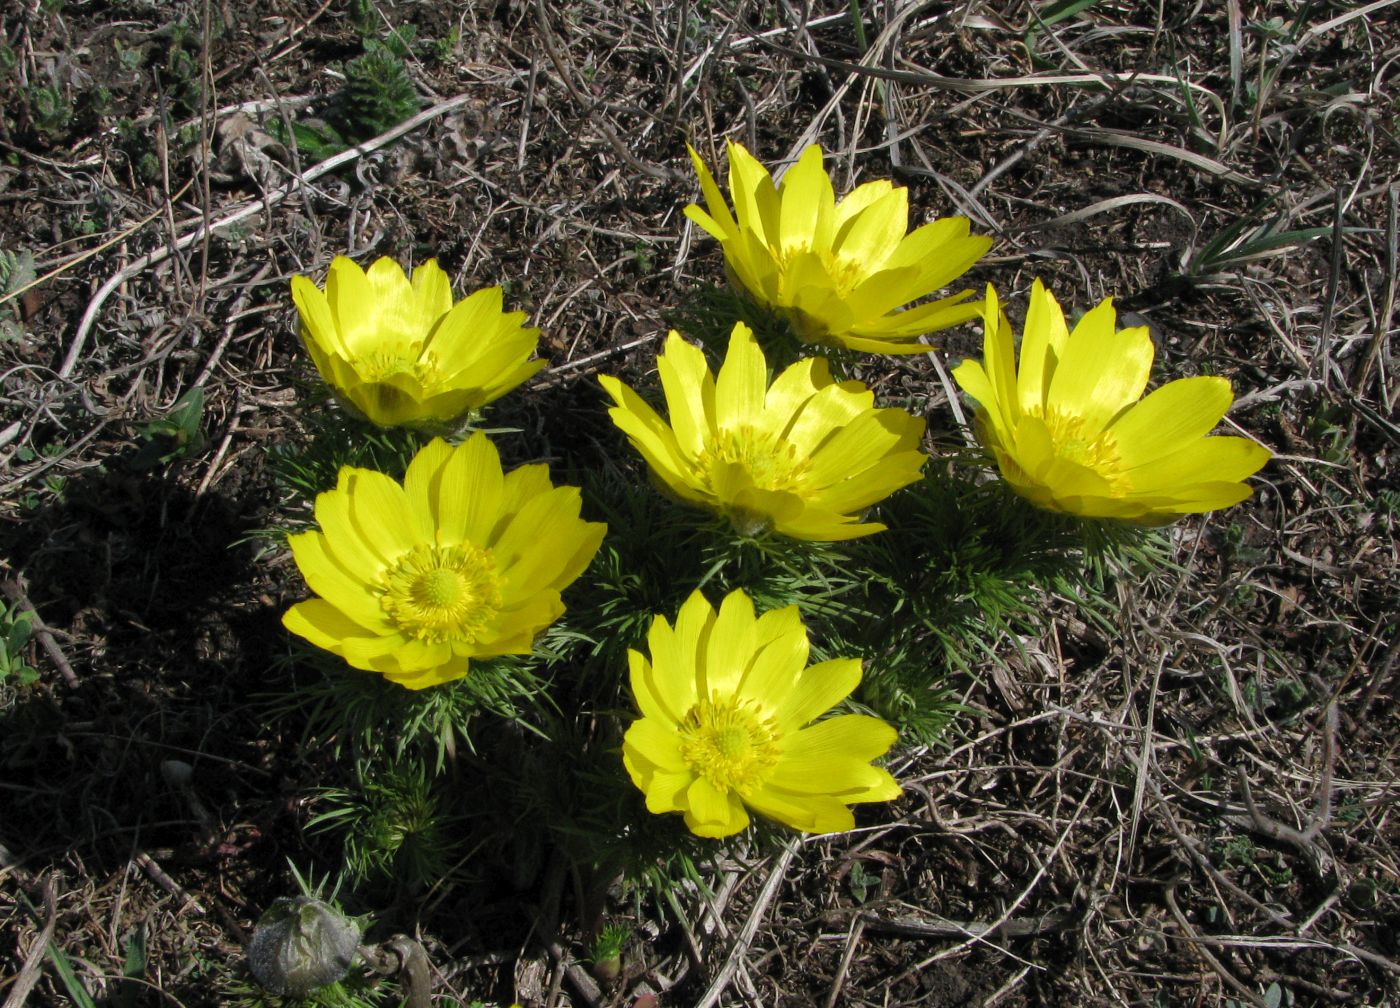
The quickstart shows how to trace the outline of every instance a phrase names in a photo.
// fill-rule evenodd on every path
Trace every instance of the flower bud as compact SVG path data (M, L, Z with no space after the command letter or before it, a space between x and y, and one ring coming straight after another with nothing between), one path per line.
M271 994L301 996L341 979L349 970L359 943L360 930L355 922L321 900L305 896L278 899L259 921L247 949L248 964L257 982Z

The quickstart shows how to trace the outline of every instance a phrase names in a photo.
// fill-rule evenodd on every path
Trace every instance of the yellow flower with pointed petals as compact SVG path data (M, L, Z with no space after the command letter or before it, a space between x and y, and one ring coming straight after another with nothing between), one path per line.
M336 257L330 267L324 292L307 277L293 276L290 288L301 319L300 335L320 374L350 410L380 426L442 426L503 396L546 366L543 360L528 360L538 344L539 329L523 327L525 312L504 313L501 288L484 288L454 304L448 276L432 259L414 269L411 282L397 263L384 256L365 271L350 258Z
M609 413L664 486L683 501L725 515L741 535L754 536L770 530L801 541L838 541L882 531L884 524L862 522L856 514L918 479L926 457L920 448L925 422L895 408L875 409L873 394L858 381L834 382L824 358L808 358L789 367L768 386L766 361L748 326L738 322L732 330L727 356L716 377L710 372L702 352L672 331L657 365L670 417L669 425L633 391L611 375L599 380L617 404Z
M752 600L740 589L723 598L718 614L698 590L680 608L674 627L662 616L655 617L648 635L649 657L629 649L630 682L642 716L629 727L623 741L623 763L653 813L682 812L692 833L711 838L730 836L748 826L748 809L804 832L838 832L854 828L851 804L892 800L902 793L892 775L869 762L885 754L898 736L893 727L869 715L851 714L815 721L852 692L861 679L860 659L835 659L807 667L809 642L796 605L755 616Z
M688 148L700 182L707 209L691 203L684 211L691 220L721 242L730 278L757 301L781 311L804 342L882 353L917 353L929 349L917 337L976 318L982 309L970 290L902 310L902 306L940 290L965 273L991 246L991 238L969 235L969 221L961 217L942 218L908 233L908 191L884 179L862 184L838 203L818 145L808 146L779 184L743 146L730 142L727 147L733 213L707 167L693 148Z
M1207 436L1229 408L1234 395L1228 381L1218 377L1194 377L1174 380L1143 397L1155 353L1146 327L1118 330L1111 299L1104 300L1069 330L1059 303L1037 279L1032 288L1017 365L1010 326L990 285L987 289L983 361L965 360L953 373L958 383L979 405L975 420L980 440L994 455L1004 479L1020 494L1040 507L1080 516L1122 519L1142 525L1162 525L1182 515L1227 507L1248 498L1252 489L1242 481L1266 464L1271 452L1251 440L1232 436Z
M559 593L583 572L601 544L606 526L581 520L578 488L553 487L545 465L526 465L504 474L496 447L480 432L455 448L436 438L410 462L403 484L373 470L343 467L336 489L318 495L314 509L320 529L289 536L293 556L315 597L292 606L283 616L284 626L309 642L344 658L351 666L378 674L414 690L465 677L471 660L531 652L534 637L565 611Z

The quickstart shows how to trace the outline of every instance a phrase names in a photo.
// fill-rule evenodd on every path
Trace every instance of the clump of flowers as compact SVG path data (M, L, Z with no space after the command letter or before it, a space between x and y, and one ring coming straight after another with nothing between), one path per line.
M717 612L698 590L681 606L674 627L658 614L648 632L649 657L629 650L630 682L642 716L627 729L622 750L625 767L653 813L682 812L689 830L702 837L729 837L750 824L748 809L803 832L835 832L854 828L851 804L892 800L902 791L889 772L869 762L887 752L898 735L893 727L869 715L851 714L816 720L851 693L861 679L860 659L835 659L807 667L809 640L795 605L756 616L751 599L741 590L728 594Z
M691 220L721 242L730 278L756 301L781 311L804 342L882 353L917 353L929 349L917 337L976 318L982 308L969 290L902 310L903 306L938 291L965 273L991 246L991 238L969 235L969 221L961 217L942 218L908 232L908 190L883 179L862 184L838 203L818 145L807 147L779 185L745 147L731 142L727 147L733 213L702 158L690 148L707 209L691 203L684 211Z
M578 488L552 486L545 465L527 465L504 474L496 447L479 432L455 448L436 438L413 457L402 485L382 473L347 466L341 470L337 487L316 497L315 514L321 528L289 537L293 557L316 597L293 605L283 616L284 626L313 644L344 658L351 666L378 674L413 690L465 677L471 660L530 652L535 636L565 612L559 593L584 571L601 544L606 526L581 520Z
M740 322L732 330L727 355L716 377L708 368L703 353L672 331L657 364L669 414L669 424L619 379L603 375L599 380L617 404L609 413L664 486L682 500L725 516L742 536L754 536L770 530L791 538L812 541L838 541L882 531L882 523L861 521L857 513L918 479L926 457L919 447L926 424L897 408L875 409L873 393L858 381L834 382L824 358L809 358L788 367L769 386L766 361L749 328Z
M397 262L381 257L366 271L348 257L339 256L331 263L324 292L307 277L295 276L291 282L292 295L300 315L302 340L322 377L348 409L378 425L430 427L447 425L514 389L545 366L545 361L528 359L537 347L539 330L523 326L525 312L503 313L503 295L499 286L482 289L454 304L448 275L431 259L414 269L411 282Z
M1004 479L1020 494L1040 507L1086 517L1122 519L1144 525L1166 524L1181 515L1231 506L1249 497L1252 488L1242 481L1269 461L1270 451L1245 437L1208 436L1234 399L1229 381L1215 376L1174 380L1143 397L1155 353L1146 327L1118 330L1111 299L1104 300L1070 329L1056 299L1038 280L1033 285L1017 362L1010 327L990 286L986 293L983 361L965 360L953 373L958 383L978 404L976 424L980 441L995 457Z

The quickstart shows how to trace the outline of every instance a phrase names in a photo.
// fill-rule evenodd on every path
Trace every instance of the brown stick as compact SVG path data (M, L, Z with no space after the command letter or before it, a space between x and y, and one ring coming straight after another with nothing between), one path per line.
M78 688L79 680L62 650L58 645L52 633L28 598L22 579L18 576L12 579L0 580L0 591L14 606L32 615L32 626L34 635L69 687Z

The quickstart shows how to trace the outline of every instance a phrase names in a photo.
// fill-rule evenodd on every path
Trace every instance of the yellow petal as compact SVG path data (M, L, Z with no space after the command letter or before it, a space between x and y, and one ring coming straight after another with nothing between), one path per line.
M801 410L782 433L787 442L804 455L809 456L843 427L873 412L874 394L858 382L848 381L838 384L826 384L803 404ZM823 371L826 367L825 361L817 357ZM804 365L806 361L787 369L791 371Z
M859 185L849 194L837 204L835 222L837 233L836 244L843 240L845 231L849 228L854 220L870 206L887 196L894 188L890 180L880 179Z
M687 765L681 753L680 740L674 726L654 719L645 717L632 723L624 735L624 744L636 751L659 769L679 773L687 770Z
M701 350L685 342L677 332L673 331L668 335L664 353L657 358L658 373L667 405L674 444L682 455L693 458L702 452L713 431L715 412L715 384Z
M326 534L328 546L344 566L368 576L369 572L381 572L391 566L403 552L379 540L370 540L351 516L348 489L354 482L354 473L367 471L344 467L340 472L336 489L318 495L315 505L315 513L318 524Z
M894 727L877 718L860 714L847 714L821 721L784 739L784 761L805 765L813 774L821 774L820 768L825 762L835 771L836 764L851 761L868 764L869 760L884 755L894 743L898 734ZM833 791L862 785L834 784Z
M290 631L314 645L337 655L343 655L342 643L345 639L367 633L366 629L335 606L323 599L313 598L296 604L286 611L282 618L283 625Z
M549 365L544 359L526 361L513 368L498 373L497 377L483 386L480 396L473 396L471 408L474 409L492 402L523 384ZM539 330L525 330L531 334L530 340L537 343Z
M353 327L357 329L373 317L375 309L369 284L365 274L359 265L347 257L337 255L329 266L325 291L327 301L335 321L335 327L345 341L347 348L354 353L359 347L349 337Z
M449 276L441 268L435 258L430 258L415 268L412 277L412 285L415 297L419 305L425 331L453 307L453 298Z
M1049 386L1047 402L1049 408L1082 419L1086 432L1098 432L1125 408L1139 399L1147 383L1154 354L1153 344L1145 326L1117 331L1111 299L1106 299L1082 317L1069 336Z
M811 253L791 259L782 287L783 293L777 303L790 309L789 316L795 315L794 328L804 340L814 343L845 346L844 334L852 330L859 322L835 280L830 277L824 264Z
M965 273L989 250L994 241L988 236L963 236L949 241L924 260L918 263L920 270L917 283L921 293L936 290L946 286ZM903 256L885 263L887 269L903 263ZM958 230L965 231L968 225L966 218L952 218L963 226Z
M848 807L836 798L823 795L796 795L775 787L761 787L746 793L745 798L754 810L765 816L800 831L810 833L832 833L849 831L855 827L854 816Z
M494 640L476 642L471 650L485 658L503 654L529 654L533 646L533 638L562 615L565 610L557 592L546 589L535 591L525 598L511 597L509 586L502 585L507 604L515 603L513 608L501 612Z
M766 430L783 435L792 444L804 444L805 435L798 429L801 425L800 416L809 400L826 388L833 387L828 364L824 358L805 358L783 370L776 378L765 394L763 410Z
M1047 394L1058 360L1068 336L1062 308L1052 295L1037 278L1033 284L1022 334L1018 375L1018 400L1022 412L1043 410L1047 400Z
M647 674L649 691L677 723L697 701L697 657L702 639L715 615L701 592L695 591L678 612L674 628L663 618L659 617L654 620L648 633L648 650L651 656Z
M694 165L709 212L708 216L718 225L718 229L710 232L717 238L734 235L738 230L724 198L710 171L693 147L687 144L687 150ZM687 215L695 219L687 207Z
M352 469L348 479L342 479L342 485L347 496L348 517L363 540L370 544L386 558L395 558L412 549L417 541L413 534L414 524L402 486L390 477L376 471L365 469Z
M383 633L393 629L385 616L370 580L377 571L369 575L348 569L337 556L328 550L325 536L319 532L311 531L288 537L288 542L299 570L312 591L344 614L361 628L357 633Z
M404 477L404 492L413 525L412 535L416 543L433 542L442 521L438 503L443 472L455 450L439 437L435 439L418 451L410 462Z
M424 653L423 643L397 633L369 636L347 636L340 643L341 653L349 664L363 670L381 672L385 670L406 671L420 671L434 667L450 658L450 649L445 645L434 648L431 656ZM405 660L409 655L419 660L411 663Z
M969 289L949 296L871 320L861 322L853 327L853 335L848 341L854 346L856 337L866 337L872 340L885 338L896 341L903 337L904 343L894 343L900 348L897 352L927 352L929 347L918 342L914 337L948 328L979 317L983 309L982 302L971 300L975 292Z
M1020 414L1017 392L1016 359L1011 324L1001 309L993 286L988 282L986 289L983 315L984 335L984 366L991 384L996 406L983 404L989 413L998 413L1002 432L1013 430Z
M836 514L847 514L860 511L877 503L895 492L921 479L921 470L928 457L920 451L887 456L856 475L813 492L808 499L809 507L823 509Z
M731 464L716 467L714 483L717 498L731 506L725 510L732 511L731 517L741 529L750 524L752 516L765 516L773 523L779 525L800 515L805 507L803 499L796 493L778 490L767 490L754 486L746 469L742 465Z
M518 512L529 500L555 489L549 477L548 465L541 463L518 466L506 474L502 494L500 511L504 514Z
M465 659L450 659L439 666L417 670L385 670L379 671L386 679L406 688L417 691L461 679L467 675L469 670L469 661Z
M1203 512L1232 506L1250 497L1253 489L1250 485L1238 482L1204 482L1195 484L1174 494L1167 495L1167 499L1155 504L1154 510L1174 515ZM1129 503L1135 499L1128 497Z
M599 382L620 405L608 411L612 421L628 438L633 447L641 454L654 474L681 498L698 502L705 499L696 486L691 461L695 453L683 452L672 429L636 393L611 376L599 376Z
M832 299L840 303L841 299L837 289L838 285L828 268L828 260L813 250L807 249L797 249L787 256L780 272L776 295L778 304L787 307L800 307L817 317L825 319L825 302Z
M990 378L982 363L969 358L962 361L951 373L956 383L979 406L986 410L1000 428L1006 425L1001 413L1000 404Z
M825 510L814 507L807 507L799 514L791 518L784 518L776 521L774 527L781 534L795 540L815 542L839 542L878 533L886 530L887 526L877 522L860 522L848 515L837 515Z
M1229 406L1233 396L1228 380L1219 377L1202 376L1175 380L1155 390L1129 409L1111 425L1110 430L1116 440L1122 465L1130 469L1177 452L1208 433L1219 421Z
M742 323L736 323L731 333L727 355L716 377L714 405L715 426L719 429L735 430L754 421L762 413L767 386L766 361L749 328Z
M327 355L344 357L347 351L338 331L332 311L324 293L309 278L302 276L294 276L291 281L291 291L303 328L303 336L315 350Z
M581 504L577 487L560 487L527 503L511 520L494 547L503 589L530 593L560 590L578 577L591 561L601 542L607 526L583 521L578 517Z
M844 259L860 263L869 272L875 271L891 256L906 233L908 220L908 190L902 187L890 190L856 216L836 239L833 251Z
M758 620L756 652L735 692L735 696L755 701L765 710L775 714L806 667L810 647L798 608L793 605L763 613Z
M811 145L804 149L797 162L784 176L780 188L780 247L785 249L797 247L829 248L832 238L835 200L831 182L823 166L823 152L819 145Z
M658 644L670 645L674 638L664 620L658 619L652 626L648 644L655 660L660 663L660 674L657 665L635 650L628 650L630 687L639 708L645 717L656 719L673 726L678 725L696 700L693 674L688 676L675 670L679 662L678 656L665 650L660 653L656 650ZM658 623L665 627L664 632L658 632Z
M756 627L752 601L745 592L736 591L730 593L723 599L715 621L705 636L698 669L697 690L701 697L713 695L732 696L737 690L755 650L756 642Z
M564 486L530 500L510 519L491 546L501 578L515 587L532 591L544 588L555 580L563 566L574 556L579 539L585 531L585 523L578 518L581 502L578 488Z
M411 283L400 265L391 257L383 256L376 260L364 274L369 284L373 297L381 303L407 304L415 301Z
M549 587L560 590L573 582L590 566L606 535L608 527L605 523L580 522L576 532L572 537L573 553L565 553L553 578L549 583ZM568 544L563 547L567 550Z
M685 821L690 830L701 837L720 838L735 834L748 826L749 818L737 794L717 789L703 777L698 777L691 784L686 793L686 806Z
M686 793L696 777L689 770L672 772L658 770L651 774L647 785L644 789L647 809L653 813L682 812L686 810Z
M1256 472L1270 459L1271 453L1265 448L1247 439L1229 436L1203 437L1174 453L1151 461L1123 473L1130 481L1135 493L1166 492L1202 483L1237 482Z
M684 215L702 229L719 240L725 241L733 237L733 232L727 230L709 214L694 204L689 204L683 210Z
M796 732L849 696L859 683L862 672L860 659L850 658L830 660L805 668L787 695L777 697L774 715L784 733Z
M503 293L499 285L475 291L437 319L424 344L424 353L431 352L437 355L442 370L446 373L455 373L471 367L487 353L495 348L500 339L503 319ZM512 348L521 357L528 355L528 348L523 354ZM524 316L517 314L517 323Z
M729 187L734 206L736 219L741 228L749 228L763 244L772 247L776 245L779 235L779 198L770 174L743 146L730 141L727 145L729 168Z
M362 274L358 267L341 269L345 283L332 290L331 281L337 279L334 262L327 282L327 293L344 340L355 356L368 355L387 339L422 339L427 333L421 326L421 315L409 280L398 263L387 257L380 257ZM340 257L337 261L353 264L350 260Z
M852 475L875 466L880 460L913 442L922 434L924 423L898 410L869 411L836 430L811 456L809 476L812 485L820 487L833 485Z
M481 546L494 546L494 537L501 517L504 479L497 449L484 433L478 432L456 448L445 463L437 486L436 511L438 518L438 539L444 545L471 543Z
M782 286L783 270L775 258L772 250L763 240L762 236L749 227L743 227L735 239L725 243L724 250L726 261L733 272L735 281L757 299L768 304L778 304Z

